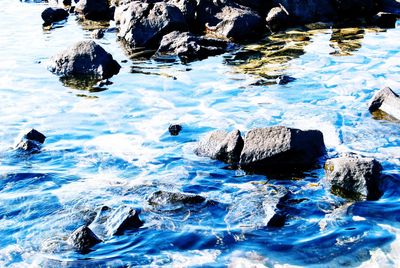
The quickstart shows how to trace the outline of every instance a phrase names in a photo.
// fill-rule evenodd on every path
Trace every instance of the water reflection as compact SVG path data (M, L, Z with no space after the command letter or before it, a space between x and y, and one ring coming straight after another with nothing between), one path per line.
M365 35L365 30L358 28L344 28L342 29L333 29L330 41L330 45L335 51L330 54L340 56L347 56L351 55L356 51L360 49Z

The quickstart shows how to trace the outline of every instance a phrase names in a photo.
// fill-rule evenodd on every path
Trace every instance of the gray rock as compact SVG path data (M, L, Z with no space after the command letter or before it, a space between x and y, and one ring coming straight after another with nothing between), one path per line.
M267 26L270 30L271 32L275 32L279 30L287 28L291 23L290 20L291 19L289 14L287 10L282 6L280 7L275 7L271 9L267 15L266 20Z
M369 110L370 112L374 112L378 110L380 110L392 116L397 119L400 119L400 97L395 93L388 87L385 87L375 93L369 105Z
M158 47L163 36L175 30L187 31L187 23L181 11L176 6L160 2L153 4L143 3L138 1L134 1L128 4L119 6L116 8L114 17L116 22L118 25L118 37L126 41L127 44L132 47Z
M41 14L41 16L44 22L44 25L48 25L53 23L54 22L62 21L63 20L67 19L69 15L68 11L65 10L61 8L47 7Z
M47 137L35 129L31 129L28 133L24 134L20 142L19 141L15 148L18 150L20 150L33 153L38 152L40 151L41 147L44 142L46 138Z
M198 147L195 149L195 153L199 156L203 156L208 157L229 163L236 163L239 161L240 153L243 147L243 140L239 130L235 130L229 133L225 131L221 130L217 130L212 132L208 134L198 143Z
M199 195L175 192L161 191L162 190L154 192L149 198L148 201L149 205L156 206L181 205L192 205L203 204L206 200L207 199Z
M349 155L333 159L328 160L325 165L326 179L332 188L333 193L356 200L377 200L381 195L379 188L380 179L382 167L379 162L372 158L365 158L353 155Z
M395 28L396 22L400 17L400 15L386 12L380 12L373 16L372 21L373 24L379 27L386 28Z
M380 10L386 12L393 13L399 15L400 15L400 0L381 0L380 3Z
M156 54L162 54L175 55L179 56L181 60L185 62L204 59L208 57L220 54L225 52L227 46L226 42L221 40L209 38L202 36L197 36L192 34L188 32L182 32L174 31L164 36Z
M99 45L93 41L81 41L55 56L51 58L50 63L48 67L51 72L64 77L83 76L89 76L94 77L97 79L104 79L109 78L119 72L120 66L117 61L113 59L112 55L107 52Z
M99 243L102 242L92 231L89 227L85 226L82 226L77 229L69 236L68 240L68 244L69 244L74 248L80 252L84 253L88 252L90 248Z
M279 169L281 170L293 167L308 167L314 165L317 159L325 154L325 147L323 139L323 134L317 130L310 130L304 131L297 129L280 126L264 128L250 130L246 135L244 141L244 146L240 158L240 164L242 168L249 170L259 171Z
M111 19L112 19L112 12L110 8L109 4L107 0L80 0L76 5L74 10L78 17L89 20L98 21L107 21Z

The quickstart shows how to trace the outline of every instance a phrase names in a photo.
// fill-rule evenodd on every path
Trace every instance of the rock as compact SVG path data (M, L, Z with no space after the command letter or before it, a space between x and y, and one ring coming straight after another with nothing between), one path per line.
M400 1L398 0L380 0L380 10L386 12L393 13L399 15L400 15Z
M334 4L336 8L338 15L339 18L343 18L354 19L362 17L366 17L371 16L377 12L378 5L376 0L333 0Z
M16 149L28 152L33 152L31 153L39 152L41 148L41 146L44 142L46 138L47 137L35 129L31 129L29 132L24 135L23 136L20 142L16 145Z
M290 20L290 16L287 10L282 6L280 7L275 7L271 9L267 15L266 20L267 26L271 32L275 32L279 30L285 29L291 24Z
M235 0L233 1L243 6L249 7L250 8L256 11L261 14L267 13L266 12L267 9L270 5L270 1L260 0Z
M49 25L55 22L61 21L67 19L67 18L69 15L68 11L65 10L61 8L59 8L47 7L41 14L41 16L44 22L44 25Z
M51 58L50 63L48 67L51 72L64 77L85 76L95 77L97 79L104 79L109 78L119 72L120 66L117 61L113 59L112 55L107 52L99 45L93 41L81 41L72 46L59 54Z
M77 229L70 235L68 239L68 243L74 248L79 251L84 253L88 252L90 248L99 243L102 242L92 231L89 227L85 226L82 226Z
M197 1L195 0L169 0L168 3L177 6L180 10L185 18L187 23L193 28L196 26L192 25L195 23L197 7Z
M195 205L204 203L207 199L199 195L189 194L176 192L160 191L162 190L154 192L150 197L149 196L148 203L153 206L157 206L176 205L176 204L181 205Z
M329 21L336 17L337 15L336 9L331 0L272 0L274 6L281 6L285 8L290 15L294 17L294 21L298 24L321 21Z
M276 79L276 83L280 85L285 85L296 80L297 79L289 76L283 75L282 75L277 78Z
M180 131L182 130L182 126L180 125L174 124L176 125L170 125L168 129L170 134L173 136L175 136L179 135Z
M100 39L104 37L105 30L103 29L97 29L93 31L91 35L92 38L96 39Z
M239 159L243 146L243 140L241 134L239 130L235 130L229 133L225 131L221 130L217 130L212 132L207 135L199 142L195 152L199 156L203 156L208 157L229 163L238 163Z
M388 87L385 87L375 93L369 105L369 110L370 112L374 112L378 110L380 110L392 116L397 119L400 119L400 97L395 93Z
M187 23L182 13L176 6L162 2L158 2L154 4L143 3L138 1L134 1L126 5L118 6L115 11L115 20L118 25L118 37L124 39L130 47L158 47L163 36L173 31L178 30L186 31L187 27Z
M382 167L379 162L372 158L365 158L354 155L348 155L337 158L328 160L325 165L326 180L331 185L333 193L346 197L358 200L377 200L381 195L379 188L380 179Z
M400 17L400 15L395 14L391 13L383 12L379 12L379 13L374 16L373 15L372 22L373 24L379 27L386 28L395 28L397 19Z
M112 12L110 8L109 4L107 0L80 0L76 5L74 10L78 17L79 17L83 19L97 21L107 21L111 19L112 19Z
M164 36L156 54L168 54L177 55L182 61L187 62L195 60L199 60L207 58L208 56L212 56L220 54L226 52L227 43L221 40L203 37L194 35L188 32L182 32L174 31Z
M283 170L294 167L308 167L314 165L317 159L325 154L325 147L323 139L323 134L317 130L308 130L304 131L297 129L279 126L255 129L249 131L246 135L244 141L244 146L240 156L240 165L243 169L258 171L271 170L278 169Z

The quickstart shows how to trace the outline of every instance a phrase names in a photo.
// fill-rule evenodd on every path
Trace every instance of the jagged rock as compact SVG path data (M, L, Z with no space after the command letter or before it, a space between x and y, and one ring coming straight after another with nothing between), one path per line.
M378 110L380 110L392 116L397 119L400 119L400 97L395 93L388 87L385 87L375 93L369 105L369 110L370 112L374 112Z
M242 168L257 171L280 169L286 169L292 167L306 167L311 166L315 163L317 159L325 154L325 147L323 139L323 134L317 130L308 130L304 131L297 129L279 126L255 129L249 131L246 135L244 141L244 146L240 158L240 164Z
M109 78L119 72L120 66L117 61L113 59L112 55L107 52L99 45L93 41L81 41L55 56L51 58L50 63L48 67L51 72L64 77L83 76L89 76L98 79L104 79Z
M110 8L109 4L107 0L81 0L76 4L74 12L80 17L84 19L96 21L106 21L112 19L112 12Z
M226 42L221 40L203 37L194 35L188 32L182 32L174 31L164 36L156 54L170 54L179 56L181 60L186 62L189 61L204 59L208 57L220 54L225 52L227 46Z
M77 229L70 235L68 239L68 243L74 248L79 251L84 253L88 251L90 248L99 243L102 242L92 231L89 227L85 226L82 226Z
M67 18L69 15L68 11L65 10L61 8L47 7L41 14L41 16L44 22L44 25L49 25L55 22L61 21L67 19Z
M400 17L400 15L391 13L383 12L379 12L379 13L375 15L372 19L372 23L377 26L379 27L386 28L395 28L396 22Z
M289 14L287 10L282 6L280 7L275 7L271 9L267 15L266 20L267 26L271 32L275 32L286 28L291 24L290 19L291 19Z
M240 154L243 147L243 140L239 130L235 130L229 133L225 131L221 130L217 130L212 132L208 134L199 142L195 152L198 156L203 156L208 157L222 161L230 163L237 163L239 160Z
M41 146L44 142L46 138L47 137L35 129L31 129L29 132L24 135L23 136L20 142L16 145L16 149L25 151L30 152L36 152L40 151L41 147Z
M325 166L326 179L332 188L333 193L356 200L377 200L381 195L379 186L382 167L379 162L372 158L365 158L354 155L349 155L327 160Z
M160 191L162 190L154 192L150 197L149 196L148 203L153 206L157 206L176 205L176 204L183 205L192 205L201 204L205 202L206 200L207 199L199 195L189 194L176 192Z
M175 125L170 125L168 129L170 134L173 136L175 136L179 135L180 131L182 130L182 126L181 125L173 124Z
M124 39L129 46L134 47L158 47L163 36L175 30L187 31L187 23L181 11L176 6L162 2L158 2L154 4L144 3L138 1L134 1L125 5L121 5L116 8L114 17L116 22L118 25L118 37Z

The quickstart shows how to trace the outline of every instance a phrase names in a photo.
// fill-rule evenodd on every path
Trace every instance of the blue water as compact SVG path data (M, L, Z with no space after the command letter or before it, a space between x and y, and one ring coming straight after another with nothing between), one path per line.
M113 31L106 32L105 38L97 41L122 64L121 72L110 80L114 83L94 92L68 87L46 69L48 59L74 42L90 38L92 27L78 23L73 16L51 30L42 29L40 14L47 5L43 3L27 3L11 0L1 0L0 5L0 138L0 267L127 267L131 266L218 267L283 267L279 265L326 267L396 267L400 262L400 152L400 123L374 119L368 112L367 103L377 89L388 86L399 93L400 87L400 26L386 31L366 30L359 47L344 56L335 52L335 46L330 40L332 30L315 31L301 56L288 62L284 73L298 79L287 85L253 86L261 77L245 73L227 60L233 55L227 54L186 65L129 59ZM345 152L354 152L377 158L384 165L383 196L378 202L350 202L331 194L323 182L324 173L322 168L282 178L248 174L228 167L223 163L194 155L193 150L201 136L214 129L239 129L245 132L254 127L279 125L307 129L320 129L323 133L329 157ZM66 239L73 230L90 222L98 208L105 205L115 209L124 203L141 209L142 228L107 238L87 254L81 254L65 247ZM153 208L146 199L157 190L175 191L199 194L216 202L210 205ZM265 228L265 205L281 188L290 191L290 201L286 208L290 217L283 228ZM20 132L33 127L48 137L40 154L22 155L12 149ZM168 126L173 123L182 123L183 131L175 137L169 135Z

